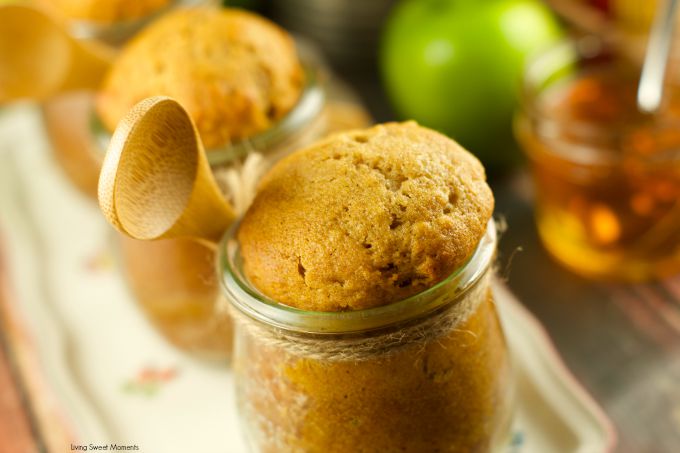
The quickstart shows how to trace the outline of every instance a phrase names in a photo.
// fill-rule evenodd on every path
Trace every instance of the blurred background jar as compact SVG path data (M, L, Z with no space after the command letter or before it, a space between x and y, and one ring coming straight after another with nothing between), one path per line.
M640 67L628 54L608 48L598 38L588 37L577 41L563 43L536 57L527 67L523 85L522 103L516 118L516 133L529 159L535 185L537 226L544 245L556 259L574 271L588 277L637 281L665 277L680 271L680 125L680 84L672 77L667 79L664 102L659 113L648 115L638 111L636 99Z
M122 0L35 0L21 2L13 1L0 3L0 104L19 99L28 99L40 101L68 92L95 88L114 58L119 47L149 23L176 7L211 3L211 0L142 0L138 1Z
M102 44L117 48L154 20L175 8L203 5L219 5L219 0L35 0L34 4L65 24L73 37L78 39L96 41Z
M165 14L178 8L197 7L218 7L218 0L145 0L141 1L119 0L94 1L90 0L60 0L56 1L38 0L37 5L66 27L67 31L90 51L95 52L109 67L114 64L118 51L133 37L145 27ZM41 104L46 131L51 142L54 157L75 187L88 196L96 197L98 177L102 159L102 151L91 133L95 92L100 86L108 68L90 67L86 63L79 70L81 77L90 70L97 73L87 78L86 86L76 86L47 98Z
M281 304L264 296L244 274L238 241L228 233L220 247L220 266L225 293L235 320L234 372L237 401L247 442L252 452L445 451L454 446L461 451L495 451L508 441L514 404L511 366L502 330L497 318L490 286L496 243L495 226L492 221L474 254L464 266L432 288L396 303L359 311L327 312L305 311Z
M149 27L123 50L97 94L70 99L73 109L70 116L57 109L45 108L46 125L54 141L79 141L68 150L79 150L68 155L75 183L87 182L86 193L95 197L101 163L113 130L121 117L141 98L152 95L173 95L187 104L207 147L208 160L225 197L239 214L248 207L259 179L272 163L289 153L335 130L364 126L371 120L350 92L334 80L312 48L298 41L297 46L285 32L264 19L246 12L202 8L172 12ZM119 235L119 263L134 296L149 319L168 340L181 349L205 358L224 359L230 355L232 335L229 318L214 311L219 294L215 277L215 256L213 250L200 243L184 239L145 242Z

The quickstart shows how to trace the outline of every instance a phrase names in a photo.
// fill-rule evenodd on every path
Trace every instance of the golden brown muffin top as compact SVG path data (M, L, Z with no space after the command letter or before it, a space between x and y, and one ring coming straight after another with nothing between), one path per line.
M104 24L108 24L121 21L127 21L141 18L154 12L169 4L171 0L40 0L40 3L45 5L53 9L58 13L70 19L98 22Z
M263 179L254 202L243 218L238 234L246 277L266 295L284 304L307 310L322 311L356 310L389 304L420 292L438 283L466 262L485 233L494 205L493 195L486 182L484 168L474 156L446 136L411 122L379 125L369 129L340 133L283 159Z
M294 107L301 93L304 75L293 41L285 31L271 22L254 14L235 9L198 8L176 10L148 27L125 47L104 81L97 103L97 111L105 126L112 131L121 119L136 103L149 96L162 95L169 96L181 103L193 119L207 149L239 140L267 129Z

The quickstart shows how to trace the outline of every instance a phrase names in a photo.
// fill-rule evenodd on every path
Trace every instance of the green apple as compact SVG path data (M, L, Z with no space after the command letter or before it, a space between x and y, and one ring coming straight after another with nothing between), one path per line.
M381 49L381 70L388 94L400 116L417 120L421 124L445 133L479 156L484 163L492 167L501 167L514 162L518 155L512 136L512 116L516 107L522 71L528 56L563 37L557 21L547 7L538 0L403 0L395 7L386 24Z

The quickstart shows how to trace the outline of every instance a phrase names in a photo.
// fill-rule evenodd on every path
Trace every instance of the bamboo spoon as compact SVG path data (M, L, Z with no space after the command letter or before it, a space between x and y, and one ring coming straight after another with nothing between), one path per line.
M234 210L221 193L212 175L200 138L193 122L182 106L172 99L165 97L151 97L137 104L120 123L113 135L105 157L100 175L98 194L100 207L109 222L120 231L135 239L150 240L164 238L188 237L215 244L235 218Z
M30 6L14 5L0 5L0 103L22 98L41 99L68 90L97 88L110 63L113 52L101 46L73 39L63 27L38 9Z

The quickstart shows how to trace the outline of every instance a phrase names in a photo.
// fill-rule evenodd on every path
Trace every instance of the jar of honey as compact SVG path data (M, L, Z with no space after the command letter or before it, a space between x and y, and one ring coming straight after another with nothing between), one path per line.
M508 440L513 405L511 370L506 346L489 287L496 244L495 226L491 221L474 254L464 265L435 286L393 304L353 311L328 312L300 310L268 298L253 285L244 272L243 260L234 227L221 244L219 262L223 287L235 325L235 346L233 362L238 405L242 422L251 451L268 453L373 451L380 452L423 452L446 451L479 452L495 451Z
M563 43L538 56L528 65L523 83L522 102L516 117L516 134L528 156L535 185L535 213L539 234L548 251L559 261L575 272L589 277L638 281L664 277L680 271L680 94L678 82L670 77L665 88L664 101L659 113L648 115L637 109L636 98L640 67L633 61L606 47L596 38L588 37L577 41Z

